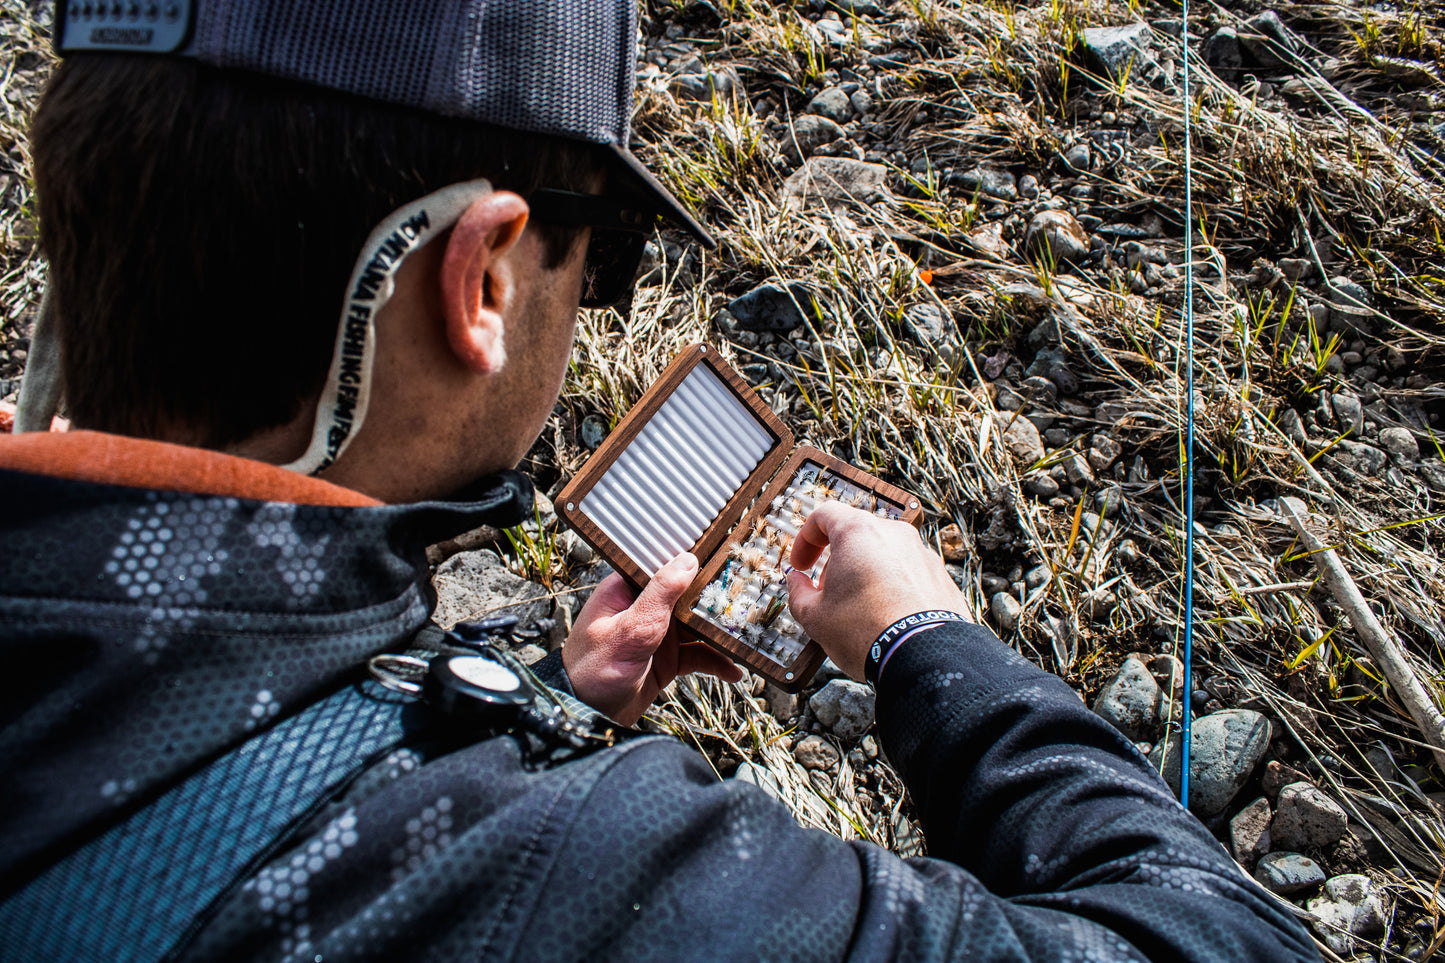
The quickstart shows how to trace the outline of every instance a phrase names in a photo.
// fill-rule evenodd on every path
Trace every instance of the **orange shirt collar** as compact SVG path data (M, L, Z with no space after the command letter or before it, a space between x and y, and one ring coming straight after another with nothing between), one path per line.
M14 434L0 434L0 468L93 483L309 505L352 507L379 506L381 502L355 491L262 462L191 447L89 431Z

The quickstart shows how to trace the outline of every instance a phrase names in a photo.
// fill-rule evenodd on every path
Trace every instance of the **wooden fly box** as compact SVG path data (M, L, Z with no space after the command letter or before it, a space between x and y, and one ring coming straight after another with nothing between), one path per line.
M840 500L883 516L917 523L922 511L916 497L813 447L794 447L791 431L710 345L696 345L682 351L556 498L558 514L638 590L674 556L688 550L699 558L699 574L674 608L674 618L715 648L790 692L803 688L825 657L787 610L787 575L791 543L812 509L826 500ZM809 573L815 580L826 560L826 551Z

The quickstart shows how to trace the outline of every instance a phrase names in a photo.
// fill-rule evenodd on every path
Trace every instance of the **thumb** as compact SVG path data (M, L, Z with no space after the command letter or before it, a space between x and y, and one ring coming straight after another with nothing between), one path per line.
M794 617L805 626L820 603L822 591L805 572L795 569L787 574L789 601L789 607Z
M665 626L670 619L672 609L691 583L698 569L698 559L689 552L684 552L673 559L657 571L640 594L632 607L633 615L638 621L657 622Z

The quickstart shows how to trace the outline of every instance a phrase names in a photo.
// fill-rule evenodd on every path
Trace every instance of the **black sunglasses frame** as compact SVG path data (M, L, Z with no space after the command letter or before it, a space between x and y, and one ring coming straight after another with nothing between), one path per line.
M553 189L540 189L527 200L532 214L539 222L569 227L590 227L592 231L588 246L584 271L584 288L579 303L581 307L598 308L616 305L627 298L635 282L647 239L659 223L660 213L629 203L627 199Z

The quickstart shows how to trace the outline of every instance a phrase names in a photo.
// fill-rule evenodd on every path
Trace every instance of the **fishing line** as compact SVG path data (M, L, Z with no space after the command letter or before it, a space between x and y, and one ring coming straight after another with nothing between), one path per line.
M1186 351L1186 430L1184 515L1185 527L1184 550L1184 654L1181 750L1180 801L1187 809L1189 802L1189 778L1191 754L1193 601L1194 589L1194 342L1192 216L1192 184L1190 67L1189 62L1189 0L1182 0L1183 6L1181 38L1184 115L1185 237L1184 257L1185 273L1184 312Z

